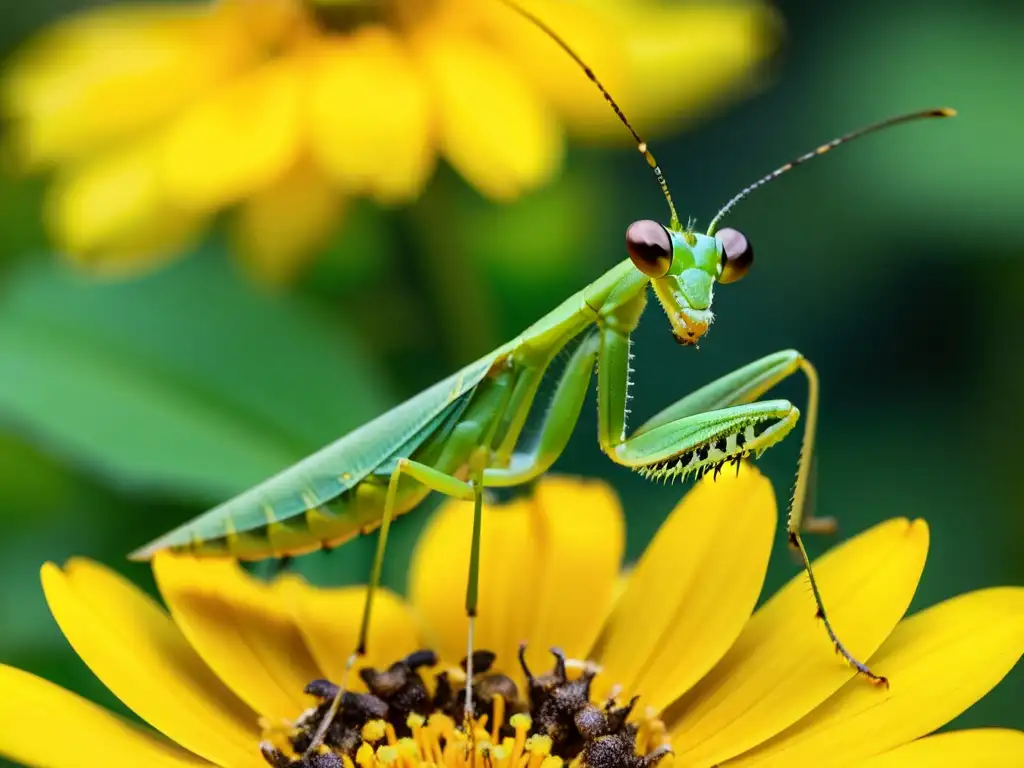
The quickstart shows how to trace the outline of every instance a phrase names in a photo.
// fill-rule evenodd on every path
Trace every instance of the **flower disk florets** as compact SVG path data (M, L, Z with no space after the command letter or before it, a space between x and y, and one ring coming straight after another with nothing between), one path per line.
M592 768L653 768L669 751L660 722L627 722L637 699L621 704L613 697L600 704L591 700L591 686L598 669L586 664L578 677L571 678L564 653L554 648L555 664L551 671L534 678L526 664L524 647L518 656L529 688L524 700L511 677L491 671L496 656L487 650L473 654L472 726L466 722L465 660L461 669L444 670L435 674L431 693L419 670L437 665L437 657L432 651L418 651L396 662L386 670L365 669L360 672L368 693L343 692L341 707L325 734L323 744L310 751L315 732L328 714L339 688L327 680L312 681L304 691L318 700L318 705L304 713L281 739L268 738L260 748L268 763L276 768L364 768L395 763L449 767L472 765L471 750L488 757L486 764L496 767L517 766L525 754L551 768L573 761Z

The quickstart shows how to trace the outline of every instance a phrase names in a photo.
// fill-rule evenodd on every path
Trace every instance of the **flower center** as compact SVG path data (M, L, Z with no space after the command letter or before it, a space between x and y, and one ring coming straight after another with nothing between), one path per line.
M600 703L591 699L591 685L598 671L591 665L583 665L579 676L571 676L564 653L554 648L555 663L552 671L534 678L525 663L525 646L518 656L529 687L524 700L512 678L490 671L496 656L488 651L477 651L473 659L472 726L465 724L465 666L435 673L431 692L419 670L437 665L437 657L432 651L418 651L392 664L387 670L363 669L360 673L369 693L344 692L340 709L318 750L303 757L339 688L324 679L311 682L304 690L319 702L293 723L266 726L261 752L273 768L376 768L383 766L454 768L559 768L569 762L592 768L653 768L669 750L664 724L652 714L631 718L637 697L623 703L613 697Z

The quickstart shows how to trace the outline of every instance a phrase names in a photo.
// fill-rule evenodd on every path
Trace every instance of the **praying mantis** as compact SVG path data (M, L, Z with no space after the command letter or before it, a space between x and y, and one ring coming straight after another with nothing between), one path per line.
M800 458L787 523L788 536L810 580L817 613L838 653L861 675L878 684L888 683L847 651L831 626L801 533L829 528L828 521L806 513L805 507L819 402L819 380L814 366L795 349L770 354L685 395L630 432L626 421L630 382L630 336L639 323L651 288L678 342L684 347L696 345L711 325L715 284L729 284L745 277L753 262L753 246L738 230L717 226L741 199L789 170L846 142L901 123L956 114L952 109L931 109L890 118L837 138L769 173L734 196L712 220L705 234L681 225L663 170L616 102L579 56L545 23L510 0L502 0L542 30L582 68L632 136L659 183L671 214L668 226L649 220L633 222L626 231L626 258L502 346L282 472L174 530L130 556L146 561L162 550L253 560L290 556L338 546L356 535L380 528L356 647L348 659L339 690L309 749L315 751L340 707L349 673L365 648L392 520L418 506L432 491L475 503L465 605L469 621L466 662L467 712L472 702L473 627L477 612L483 496L485 489L523 485L545 473L564 451L597 368L598 442L607 458L652 480L669 480L718 471L777 444L796 426L801 411L787 399L759 400L775 385L799 372L807 379L808 393ZM537 438L525 446L520 439L531 413L541 415ZM557 379L553 395L539 403L538 391L546 375ZM552 362L571 348L564 369L552 373Z

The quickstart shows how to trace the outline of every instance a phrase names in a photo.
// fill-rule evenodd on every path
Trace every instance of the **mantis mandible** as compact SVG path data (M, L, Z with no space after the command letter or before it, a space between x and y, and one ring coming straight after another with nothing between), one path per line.
M768 355L691 392L629 433L626 420L630 372L630 335L640 322L650 287L666 315L674 337L683 346L696 345L711 325L713 288L743 278L753 263L753 250L747 238L735 229L717 227L725 215L749 193L795 167L852 139L907 121L955 115L952 109L932 109L891 118L835 139L769 173L731 199L712 220L706 234L682 226L661 168L616 102L579 56L545 23L509 0L502 0L541 29L581 66L633 137L661 187L671 215L668 226L649 220L633 222L626 231L627 258L566 300L511 341L277 475L213 509L134 553L133 559L148 559L163 549L249 560L284 557L337 546L360 533L380 528L358 640L329 711L308 750L315 751L339 709L349 673L363 654L392 520L420 504L431 491L475 503L465 608L469 621L466 692L467 719L471 712L474 621L477 607L483 489L523 485L547 471L563 451L574 428L596 367L599 447L614 462L656 481L720 471L779 442L795 427L801 411L787 400L758 400L781 381L800 371L808 381L808 396L800 457L787 524L788 536L810 580L817 613L838 653L861 675L878 684L888 683L848 652L831 626L800 532L828 528L828 521L804 514L819 400L819 380L813 365L794 349ZM538 404L538 390L556 356L577 341L548 402ZM529 415L537 407L544 409L537 439L524 449L519 440Z

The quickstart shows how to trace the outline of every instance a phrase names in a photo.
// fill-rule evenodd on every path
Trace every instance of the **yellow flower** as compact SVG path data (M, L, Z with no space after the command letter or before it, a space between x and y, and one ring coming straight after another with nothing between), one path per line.
M1003 766L1024 764L1024 732L987 728L927 736L981 698L1007 674L1024 651L1024 589L1004 587L972 591L903 619L924 567L929 537L925 522L894 518L826 553L815 565L836 626L851 649L892 681L888 690L868 684L830 652L803 577L799 575L755 611L778 518L772 487L756 470L747 467L738 477L704 478L670 515L632 573L620 575L624 530L618 502L605 485L558 478L543 479L533 497L486 511L483 541L483 580L477 644L498 654L494 667L477 678L478 701L497 722L477 724L477 748L493 766L562 766L571 748L592 766L601 765L602 750L635 735L640 755L621 753L617 765L644 766ZM361 589L315 590L290 576L265 586L230 563L162 555L155 563L156 578L171 615L106 568L84 561L43 568L43 584L52 612L76 652L122 701L167 739L124 721L44 681L10 667L0 667L0 753L29 764L58 768L97 765L266 766L257 745L282 766L298 718L314 701L301 693L310 680L338 679L358 625ZM376 610L369 665L379 668L416 650L425 639L449 661L461 657L465 640L462 607L470 509L456 502L439 511L418 547L410 578L410 607L387 592ZM463 736L450 716L421 709L399 718L394 698L384 721L370 713L346 726L354 759L321 756L303 765L384 766L466 765ZM568 678L535 677L540 694L579 695L579 684L600 669L590 691L598 709L576 699L571 730L546 729L561 709L529 709L508 686L515 679L524 690L516 655L524 639L531 672L550 669L549 646L559 645L570 658ZM580 740L573 728L592 729L610 694L621 704L640 696L632 717L638 728ZM408 662L365 677L374 693L385 699L412 679ZM356 712L381 700L360 693L351 700ZM436 701L443 684L425 673Z
M596 89L554 43L498 0L222 0L218 2L106 7L77 16L42 34L15 59L2 83L2 107L12 124L11 151L22 168L56 170L45 216L59 247L80 263L105 272L128 272L175 256L220 210L233 210L233 234L249 267L268 279L287 278L331 234L349 197L364 195L386 204L409 202L423 190L440 154L484 195L507 201L549 180L561 164L564 127L584 136L625 135ZM678 120L750 89L752 67L771 53L778 25L770 9L753 1L723 8L709 3L674 7L603 0L573 4L526 0L525 4L577 48L642 128Z

